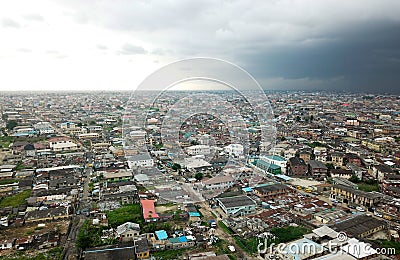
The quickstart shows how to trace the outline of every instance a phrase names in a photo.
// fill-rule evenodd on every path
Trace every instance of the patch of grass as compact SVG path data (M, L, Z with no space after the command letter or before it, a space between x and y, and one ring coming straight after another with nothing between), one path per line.
M284 243L295 240L302 237L302 236L310 231L307 228L303 227L299 227L287 226L289 227L275 228L271 229L271 233L275 235L276 239L273 241L277 244L280 243Z
M400 255L400 242L393 240L387 240L379 239L377 240L371 241L371 242L379 244L380 247L384 248L389 249L393 248L395 250L394 254L396 255ZM389 251L388 253L390 253Z
M176 204L173 202L167 202L169 203L161 204L157 204L156 206L171 207L175 206Z
M2 179L4 180L0 180L0 185L5 185L15 183L19 182L17 181L19 180L11 179Z
M111 238L108 240L104 241L101 239L103 227L95 226L91 224L89 220L86 220L79 231L78 236L76 243L77 247L83 249L99 246L107 244L112 244L117 242L115 239Z
M246 238L241 238L237 236L234 237L236 244L240 247L245 251L250 254L256 254L258 251L258 246L259 242L257 238L256 237Z
M151 253L153 254L151 255L157 259L164 259L162 260L169 259L173 260L178 259L183 259L183 255L186 251L188 249L179 249L177 250L167 250Z
M17 207L22 204L25 203L25 200L30 197L31 193L31 190L25 190L17 194L7 197L2 198L0 202L0 207Z
M109 225L115 228L120 225L126 222L133 222L138 224L142 224L144 220L143 220L141 208L139 204L129 204L131 205L126 205L114 210L106 212L107 216Z
M218 221L218 226L221 228L227 233L231 235L235 233L221 221Z
M8 148L11 143L13 142L14 138L10 136L3 136L1 137L0 138L0 147L4 148Z
M359 183L358 185L358 189L366 192L376 191L379 192L379 185L377 183L375 184Z

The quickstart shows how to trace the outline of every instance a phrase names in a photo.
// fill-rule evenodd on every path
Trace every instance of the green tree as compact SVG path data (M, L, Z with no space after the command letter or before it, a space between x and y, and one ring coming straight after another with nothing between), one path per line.
M349 182L350 181L354 183L359 183L360 181L360 179L354 174L349 178Z
M181 165L177 163L174 163L171 168L175 171L176 171L181 169Z
M195 174L195 179L197 180L201 180L203 177L203 173L199 172Z
M18 124L15 120L11 120L7 122L6 127L8 130L11 130L15 128Z

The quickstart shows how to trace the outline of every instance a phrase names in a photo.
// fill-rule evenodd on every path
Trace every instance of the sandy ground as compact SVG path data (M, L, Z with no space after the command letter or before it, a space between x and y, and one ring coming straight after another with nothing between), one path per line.
M64 220L66 221L52 222L46 222L44 227L43 228L39 230L34 230L37 226L37 224L33 224L25 226L19 227L11 227L0 229L0 241L3 241L9 239L16 238L20 238L30 236L27 234L36 235L37 235L49 232L55 230L56 227L60 230L61 234L66 234L69 222L70 221Z
M157 213L163 213L169 211L176 211L178 209L177 205L172 205L174 206L156 206L155 209Z

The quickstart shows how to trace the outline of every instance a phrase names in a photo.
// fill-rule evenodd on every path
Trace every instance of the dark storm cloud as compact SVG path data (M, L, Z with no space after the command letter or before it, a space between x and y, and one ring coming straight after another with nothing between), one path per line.
M151 54L166 54L178 59L196 56L205 56L219 58L234 62L246 69L269 88L302 89L340 89L372 92L377 91L400 92L400 19L398 13L400 9L400 0L364 0L344 1L328 0L322 1L300 0L253 1L249 0L235 1L200 1L195 3L190 1L120 1L116 2L100 1L95 5L80 1L61 1L65 6L71 9L71 16L88 23L133 35L143 42L149 42L153 44ZM119 53L130 54L143 54L147 51L143 47L126 45Z
M394 22L382 22L376 23L372 22L358 25L343 31L332 40L324 43L310 46L297 45L281 46L265 50L261 48L244 54L240 54L238 59L244 61L244 66L258 78L269 77L279 77L292 80L306 78L320 79L320 89L330 88L371 92L382 91L396 93L400 93L400 33L400 23ZM340 78L339 82L330 80Z

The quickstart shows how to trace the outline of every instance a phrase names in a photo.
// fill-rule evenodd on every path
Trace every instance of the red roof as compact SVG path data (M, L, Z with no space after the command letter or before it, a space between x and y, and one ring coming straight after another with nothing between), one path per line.
M143 216L145 220L150 219L159 218L159 215L156 213L154 205L155 200L140 200L140 201L142 208Z

